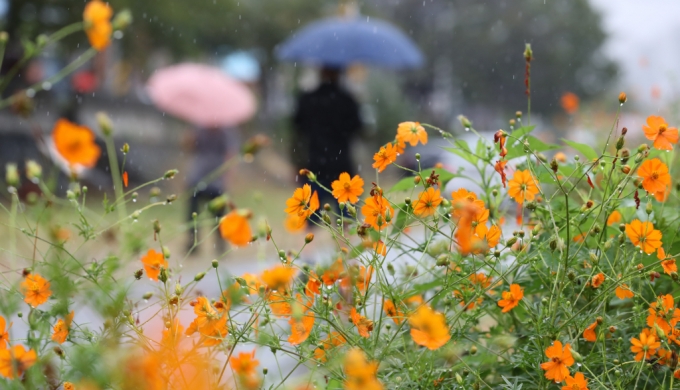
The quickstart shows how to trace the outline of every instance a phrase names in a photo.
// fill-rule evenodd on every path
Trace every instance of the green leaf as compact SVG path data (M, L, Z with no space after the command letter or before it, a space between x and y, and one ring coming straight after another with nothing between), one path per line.
M562 139L563 142L579 152L586 158L591 162L599 157L598 153L596 153L594 149L588 145L571 141L564 139Z
M471 150L469 146L466 141L460 139L453 142L458 147L444 147L443 149L458 155L463 158L467 161L474 165L478 162L478 158Z
M440 188L442 188L452 179L457 176L459 176L442 168L429 168L422 170L422 174L423 178L429 177L429 176L433 169L438 176L439 174ZM388 192L389 193L400 191L404 191L411 190L416 186L414 182L414 176L409 176L401 180L392 187Z
M518 138L520 138L525 135L530 133L534 130L536 126L535 125L533 126L524 126L516 129L510 133L513 137Z
M559 149L558 145L551 144L547 144L535 137L528 135L523 141L528 142L530 150L537 152L541 152L549 150ZM527 154L524 150L524 144L521 142L517 142L515 145L508 147L508 153L506 157L508 159L512 159L517 157L524 156Z

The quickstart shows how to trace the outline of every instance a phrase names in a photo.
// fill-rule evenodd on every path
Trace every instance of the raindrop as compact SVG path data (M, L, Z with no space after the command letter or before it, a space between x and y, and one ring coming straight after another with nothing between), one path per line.
M471 130L470 129L469 127L465 127L465 131L467 132Z
M132 201L133 203L137 201L136 199L132 199Z
M623 103L620 103L621 108L623 105Z
M118 30L119 31L115 31L113 34L114 39L118 39L118 40L123 38L124 34L122 31Z
M35 95L35 90L31 88L30 88L26 90L26 96L30 98L33 98Z
M42 87L45 91L49 91L52 87L52 83L48 81L44 81L46 82L43 82Z

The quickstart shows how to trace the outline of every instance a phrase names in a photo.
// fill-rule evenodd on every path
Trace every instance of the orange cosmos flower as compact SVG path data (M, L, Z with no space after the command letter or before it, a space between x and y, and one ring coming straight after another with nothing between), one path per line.
M308 276L308 280L305 287L305 293L308 297L312 297L316 294L317 295L321 295L321 288L322 282L314 271L310 271Z
M640 362L643 358L646 359L654 355L655 355L656 351L661 345L654 334L649 333L641 332L639 338L631 338L631 352L636 353L635 360Z
M621 221L622 220L622 216L620 212L618 210L614 210L609 216L607 220L607 225L610 226Z
M256 369L259 365L259 360L254 359L256 350L254 350L249 353L245 352L241 352L238 356L234 356L230 358L230 365L232 369L236 374L241 375L254 375L257 373Z
M420 123L416 122L403 122L398 125L397 134L397 139L401 142L405 143L408 142L412 146L416 146L420 141L424 146L428 141L428 136L426 131Z
M207 298L203 297L199 297L192 303L196 317L186 330L186 335L191 335L196 332L200 333L202 337L202 344L206 346L214 346L220 344L224 338L226 338L228 334L227 321L228 317L226 314L222 315L211 305Z
M23 345L15 345L10 348L0 350L0 375L6 378L12 379L16 377L21 377L25 371L33 365L37 360L37 355L35 351L31 349L27 351Z
M274 315L281 317L289 317L292 313L292 308L291 304L292 298L289 292L285 290L279 291L274 291L267 293L265 298L268 303L271 310Z
M293 196L286 201L286 207L285 212L292 216L296 216L304 220L316 211L319 207L318 195L316 191L312 192L310 184L304 184L302 188L295 189Z
M665 273L670 275L672 272L676 272L676 274L678 270L675 259L667 259L660 262Z
M176 318L169 328L164 329L162 332L162 336L160 344L164 348L170 351L174 351L177 346L181 340L181 336L184 332L184 328L181 324L178 318Z
M651 222L642 222L638 219L634 219L630 224L625 224L625 230L626 234L634 246L638 247L647 254L650 254L657 250L662 244L662 233L658 230L656 230Z
M425 191L421 192L417 201L413 204L414 210L414 214L422 218L434 215L437 208L443 200L440 194L440 190L436 190L432 187L430 187Z
M298 345L305 341L309 336L313 327L315 319L313 312L308 312L299 319L292 318L288 321L291 326L291 334L287 341L293 345Z
M567 114L573 114L578 111L579 105L579 99L577 95L571 92L567 92L562 95L560 100L560 104Z
M364 182L362 178L358 175L356 175L350 179L350 175L346 172L340 173L339 179L332 182L331 184L333 196L340 202L349 202L354 204L358 202L358 197L364 192L363 188Z
M84 28L91 46L100 52L110 44L110 38L113 30L110 20L112 16L113 12L107 3L97 0L92 0L86 6L83 14Z
M375 162L371 167L378 169L378 173L384 171L387 166L396 161L397 155L397 150L390 142L384 146L375 154L373 158Z
M342 258L338 258L332 265L328 267L322 275L322 279L325 285L332 285L339 279L345 276L345 270L344 263Z
M678 129L674 127L668 127L668 125L663 117L651 115L647 119L647 124L643 126L643 130L647 139L654 141L653 146L659 150L672 150L674 144L678 143L679 136Z
M498 306L503 307L502 312L506 313L516 307L524 296L523 289L517 284L511 284L509 291L502 292L502 299L498 302Z
M545 373L545 377L550 380L554 380L556 382L562 382L569 374L568 368L574 364L574 360L571 351L570 344L567 344L563 347L562 343L557 339L552 346L546 348L545 353L550 360L541 364L541 368L546 371Z
M387 249L383 241L381 240L379 240L373 244L373 248L376 252L378 254L386 257Z
M398 325L403 322L404 313L398 309L394 303L390 300L384 300L383 305L383 309L386 314Z
M373 271L374 271L372 266L366 267L362 265L360 266L352 265L349 270L348 276L342 279L341 285L344 287L349 288L353 283L359 291L364 295L369 285L372 278Z
M21 290L24 297L24 301L33 307L36 307L44 303L48 300L52 293L50 289L50 284L48 281L38 274L29 274L20 285Z
M383 386L376 376L378 366L378 362L369 362L361 349L357 348L352 348L347 354L345 358L344 367L346 378L344 385L345 390L382 390Z
M370 333L373 329L374 325L372 321L361 315L357 312L356 308L353 307L350 312L350 319L352 323L356 326L359 333L361 337L368 338L370 335Z
M74 384L70 382L64 382L63 385L63 389L66 390L75 390L76 388Z
M158 281L158 277L160 273L161 268L168 269L168 263L162 253L157 252L153 249L149 249L147 253L141 260L143 264L148 277L154 281Z
M504 188L506 188L507 177L505 171L505 167L507 163L507 161L499 160L494 164L494 168L496 172L498 172L501 177L502 183Z
M489 229L485 236L488 247L491 248L495 247L499 243L501 235L501 229L496 225L492 225Z
M413 340L417 344L426 347L431 350L435 350L446 344L451 338L444 314L436 312L426 305L422 305L407 319L412 328L410 332Z
M7 346L8 341L9 343L9 338L8 327L6 330L6 321L4 317L0 316L0 349L5 349ZM10 326L11 328L11 323Z
M598 323L596 320L595 322L591 324L587 327L583 333L583 335L584 339L590 342L596 342L597 338L597 337L595 330L596 326L597 327Z
M522 204L526 201L530 201L534 199L535 195L539 193L539 190L535 179L529 170L525 170L523 171L517 171L509 182L508 195L514 199L517 203Z
M375 195L365 200L365 204L361 210L362 214L365 218L365 222L371 225L376 230L382 230L391 223L386 221L386 216L388 212L391 217L394 217L394 210L387 200L381 194L377 193Z
M658 192L665 192L667 187L671 184L671 177L667 165L657 158L644 161L636 173L643 179L642 184L643 188L648 192L654 194Z
M655 198L657 201L662 203L666 202L670 194L671 190L671 184L668 184L663 191L660 191L653 194Z
M129 179L127 171L124 171L122 175L122 180L125 188L126 187L127 189L128 185L128 181Z
M75 124L65 119L59 119L55 124L52 135L55 147L59 154L71 165L80 165L89 168L93 167L96 163L102 151L95 142L95 136L89 128Z
M59 344L61 344L65 342L70 330L70 325L74 316L74 312L72 311L63 319L59 319L53 328L54 332L51 339Z
M462 211L461 209L469 204L473 204L476 208L483 209L485 208L484 202L478 198L476 194L461 187L460 189L451 193L452 201L452 212L455 217L460 217Z
M337 332L331 332L327 337L322 343L323 348L319 348L315 349L314 354L314 359L321 362L327 362L327 353L331 351L333 348L337 347L346 343L346 339L341 335Z
M219 228L222 238L228 241L235 246L244 246L251 242L253 236L247 219L242 213L235 210L233 210L221 219L219 224Z
M667 294L666 295L658 296L657 301L650 303L649 314L647 318L647 325L651 328L653 328L655 323L668 335L680 320L680 309L675 308L673 295Z
M591 281L591 286L596 289L600 287L606 278L604 274L603 273L599 273L594 276L593 277Z
M587 383L588 385L588 381L580 371L573 376L567 376L565 379L566 385L562 387L562 390L588 390Z
M264 271L261 277L262 280L269 290L286 290L290 284L295 274L295 269L281 265L278 265L270 269Z
M624 299L631 298L635 295L634 294L626 284L622 284L616 288L615 293L618 298L623 300Z

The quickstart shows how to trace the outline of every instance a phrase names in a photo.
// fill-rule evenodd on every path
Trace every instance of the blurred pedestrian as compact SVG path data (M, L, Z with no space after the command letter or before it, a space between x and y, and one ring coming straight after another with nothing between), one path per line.
M189 241L187 245L187 251L193 247L194 242L199 242L198 227L195 232L193 226L193 213L199 214L205 209L209 202L223 194L227 187L225 178L226 174L218 169L238 150L238 131L233 128L209 127L197 127L185 140L186 146L193 151L187 178L187 184L191 192L189 202L189 219L191 226L189 230ZM222 253L224 249L224 241L218 236L216 247L218 253ZM212 210L216 225L224 210Z
M294 154L293 158L299 169L306 168L313 172L321 184L327 188L331 188L331 182L338 179L339 175L344 172L354 175L355 171L350 150L350 145L353 138L361 131L362 125L358 103L340 83L340 79L342 72L342 68L324 67L320 70L320 84L315 90L301 94L298 99L296 110L293 117L293 126L295 130L294 149ZM312 182L313 189L318 191L321 204L327 203L334 204L332 196Z

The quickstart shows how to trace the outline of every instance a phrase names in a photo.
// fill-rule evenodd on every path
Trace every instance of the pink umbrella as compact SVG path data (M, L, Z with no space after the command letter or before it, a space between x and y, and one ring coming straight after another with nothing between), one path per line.
M162 110L196 125L208 127L235 125L247 120L253 116L256 110L256 103L253 94L246 86L231 78L219 69L204 65L187 63L173 66L158 70L152 75L147 84L147 88L150 96L157 107Z

